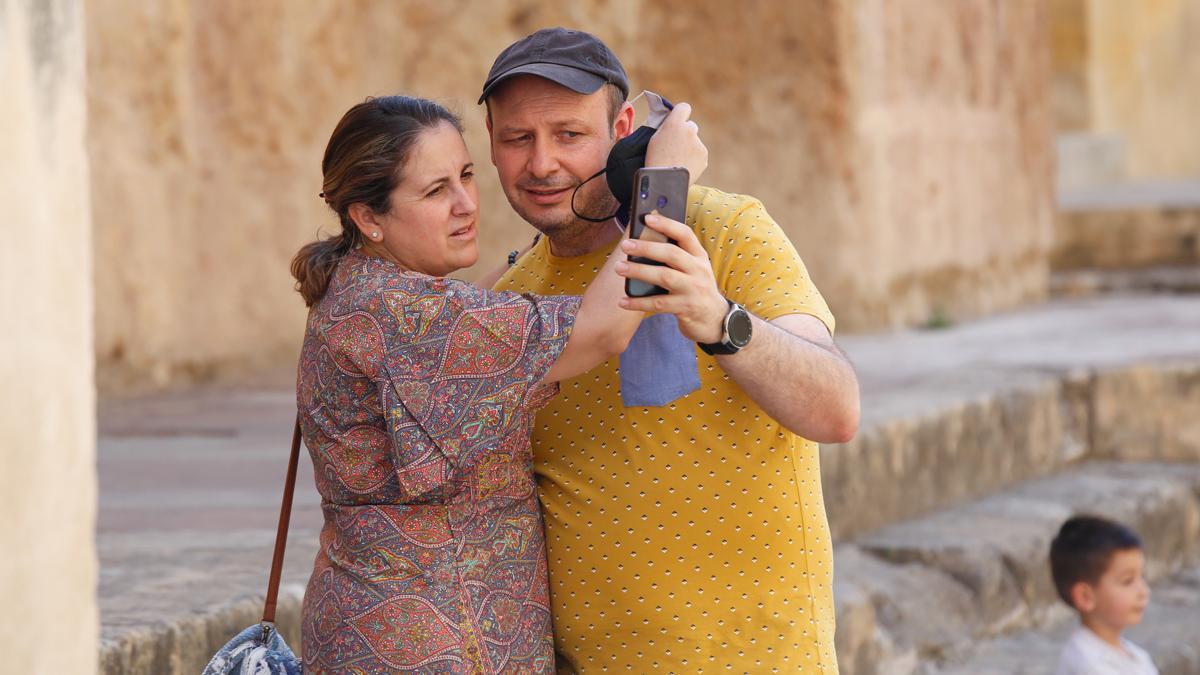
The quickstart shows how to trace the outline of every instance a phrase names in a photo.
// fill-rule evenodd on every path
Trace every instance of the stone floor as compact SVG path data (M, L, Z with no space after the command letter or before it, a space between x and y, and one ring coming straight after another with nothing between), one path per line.
M292 391L277 385L234 389L212 388L101 402L99 450L100 499L98 543L101 564L100 595L103 673L195 673L203 661L238 625L253 622L265 585L294 411ZM864 411L862 437L885 425L928 416L1003 392L1057 383L1065 374L1150 363L1200 363L1200 296L1130 295L1066 300L940 330L848 337L840 341L861 373ZM321 515L308 461L302 462L284 579L287 598L280 619L295 618L297 601L311 565ZM825 494L839 490L838 472ZM962 419L947 418L947 424L962 424ZM842 516L831 507L832 522Z

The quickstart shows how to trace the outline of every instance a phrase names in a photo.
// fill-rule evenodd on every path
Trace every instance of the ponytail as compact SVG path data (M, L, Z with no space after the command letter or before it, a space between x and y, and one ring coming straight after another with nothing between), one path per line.
M339 262L358 245L355 237L344 234L312 242L302 247L293 259L290 268L292 276L296 279L296 289L301 295L307 307L311 307L323 297Z

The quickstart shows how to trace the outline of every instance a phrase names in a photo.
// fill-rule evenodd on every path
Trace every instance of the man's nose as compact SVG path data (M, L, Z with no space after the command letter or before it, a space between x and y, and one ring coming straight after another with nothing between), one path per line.
M528 172L538 178L544 178L555 173L559 167L556 154L551 143L544 139L539 139L534 142L527 166Z

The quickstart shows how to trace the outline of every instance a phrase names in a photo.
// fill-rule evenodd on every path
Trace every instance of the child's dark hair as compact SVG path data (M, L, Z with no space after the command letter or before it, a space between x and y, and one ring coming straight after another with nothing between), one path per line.
M1052 577L1059 595L1068 605L1074 607L1071 597L1071 589L1079 582L1097 584L1109 565L1114 554L1119 551L1142 548L1142 542L1132 530L1116 522L1104 518L1084 515L1070 518L1061 527L1050 546L1050 562Z

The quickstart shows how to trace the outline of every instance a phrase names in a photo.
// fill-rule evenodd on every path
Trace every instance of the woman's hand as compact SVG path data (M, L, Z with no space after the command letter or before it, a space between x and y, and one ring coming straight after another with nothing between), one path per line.
M641 298L624 297L618 302L623 309L655 313L670 313L676 316L681 333L693 341L705 343L719 342L723 335L723 319L728 310L728 304L717 286L709 258L694 232L685 225L657 214L645 216L646 225L678 243L656 242L634 239L626 239L620 243L625 254L649 258L665 264L660 266L623 261L617 263L616 272L620 276L639 280L665 288L670 293Z
M652 137L647 148L646 167L683 167L688 169L690 183L694 183L708 166L708 150L699 137L697 124L689 119L692 111L690 104L682 101L675 106Z

